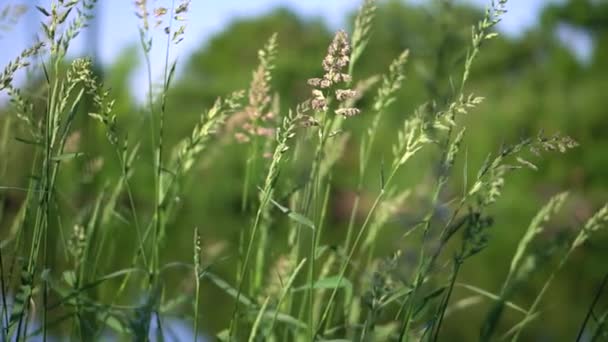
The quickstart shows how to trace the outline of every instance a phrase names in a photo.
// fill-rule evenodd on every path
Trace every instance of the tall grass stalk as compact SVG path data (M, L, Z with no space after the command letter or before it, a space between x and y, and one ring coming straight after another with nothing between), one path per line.
M240 281L239 283L229 331L230 339L237 333L235 322L239 311L239 299L243 290L243 285L246 281L247 272L252 251L254 245L257 237L257 233L264 213L268 208L272 196L273 188L286 152L290 149L288 143L295 135L296 123L299 118L298 115L291 113L283 119L283 123L281 128L277 133L277 142L270 165L268 169L263 188L261 190L261 200L251 227L249 240L246 249L241 273L239 277Z

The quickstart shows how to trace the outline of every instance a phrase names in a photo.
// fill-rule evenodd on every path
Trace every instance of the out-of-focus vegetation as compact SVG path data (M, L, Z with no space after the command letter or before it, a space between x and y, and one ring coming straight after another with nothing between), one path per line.
M74 338L97 337L105 323L119 333L131 333L159 315L201 322L196 327L212 335L232 326L235 297L241 301L242 337L254 323L259 310L283 310L289 315L278 318L276 326L323 321L314 301L329 299L344 261L355 270L346 276L354 291L352 297L340 294L331 312L335 321L352 326L319 325L320 337L358 339L370 320L378 320L377 330L368 336L398 335L401 329L386 312L376 315L369 298L393 280L415 290L414 300L402 293L403 307L412 310L411 336L417 338L428 325L430 333L421 338L453 340L499 337L521 321L556 267L560 267L533 319L522 332L521 340L575 340L607 271L608 237L603 231L572 252L564 266L559 263L583 225L608 199L608 111L608 4L599 1L570 0L546 6L537 25L518 37L500 36L483 42L464 89L460 89L464 66L471 53L471 27L485 16L482 10L447 0L418 6L400 1L378 2L370 40L352 72L353 83L369 81L370 88L357 103L361 113L344 121L341 133L326 143L344 146L330 172L317 174L318 187L307 188L314 158L316 133L307 133L280 172L263 218L269 232L255 248L266 248L264 273L245 276L245 288L239 284L252 222L265 200L265 181L275 145L258 138L238 143L240 122L229 103L223 103L226 116L191 169L177 176L183 165L172 156L172 147L191 135L202 114L214 105L217 97L248 88L259 61L258 52L276 32L276 60L272 61L269 101L264 108L282 119L311 95L307 80L322 74L321 63L335 34L320 20L300 17L282 8L261 17L237 20L190 56L168 88L146 105L137 104L128 85L129 76L139 63L129 49L114 64L98 72L109 92L100 102L87 90L73 112L60 173L53 180L52 205L36 192L44 177L40 170L42 137L29 131L47 122L49 82L42 71L20 92L28 96L32 123L23 122L22 104L14 100L0 115L0 235L2 239L3 295L19 296L17 289L32 291L36 309L57 303L44 317L52 333L67 332ZM447 109L460 92L485 98L466 116L458 116L458 126L445 141L440 130L427 133L437 142L402 167L390 184L408 194L396 202L369 252L349 260L349 226L364 227L391 166L397 133L423 102L422 118ZM471 187L488 154L493 158L526 138L539 136L557 133L574 138L580 145L567 153L533 156L533 166L522 160L508 160L515 166L526 166L494 185L501 190L500 199L489 206L467 202L461 212L454 208ZM422 244L433 254L443 235L440 229L455 211L456 220L471 221L478 206L484 209L479 215L492 222L481 251L461 265L456 261L464 235L447 245L433 270L416 286ZM390 63L405 50L410 50L401 87L384 111L364 178L360 180L360 151L374 122L375 93ZM324 233L317 244L319 260L314 270L306 262L291 289L285 284L301 259L291 259L294 248L307 258L309 245L294 244L293 229L302 229L302 242L318 238L304 229L309 220ZM32 269L25 267L32 260L27 241L37 237L33 228L40 219L27 204L38 201L49 232L43 250L51 258ZM533 217L546 203L546 218L528 248L521 273L509 277L513 257ZM442 163L461 126L467 131L449 175L451 181L434 193L446 171ZM589 337L606 321L608 293L600 297L586 326ZM560 38L563 31L583 33L594 41L587 59L579 56L575 42ZM159 243L150 247L137 245L148 225L159 225ZM192 279L193 231L201 242L199 262L200 284ZM294 291L275 309L268 283ZM98 114L102 124L86 115L112 100L111 112ZM53 80L70 74L67 60L50 72ZM312 190L315 205L291 207ZM90 266L79 264L78 253L89 253ZM196 287L200 313L190 313ZM261 318L259 337L266 333L270 323ZM450 286L450 274L456 266L458 278ZM95 281L108 273L112 275L98 287ZM14 317L2 312L3 327ZM421 236L420 225L436 228ZM22 279L27 275L43 279L38 283ZM89 250L79 251L98 239L103 240ZM391 276L379 280L383 266ZM143 305L120 311L120 305ZM569 190L568 200L555 195ZM163 113L162 144L158 135ZM301 216L286 215L284 206ZM327 282L308 282L313 275ZM260 262L254 249L251 263ZM493 335L483 329L496 325ZM135 279L123 282L126 273ZM524 275L527 266L535 272Z

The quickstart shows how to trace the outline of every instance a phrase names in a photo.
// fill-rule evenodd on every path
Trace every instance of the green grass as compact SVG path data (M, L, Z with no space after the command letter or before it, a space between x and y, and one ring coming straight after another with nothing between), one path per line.
M142 49L149 77L147 98L137 132L128 132L115 108L112 91L104 87L87 59L65 60L70 41L86 24L95 1L54 2L51 8L37 8L43 18L43 40L14 59L0 75L0 90L10 95L11 109L3 121L0 156L10 155L10 131L35 156L22 171L30 176L26 187L0 184L0 205L7 199L2 193L17 191L24 196L12 218L0 212L0 221L8 223L0 245L0 269L2 341L60 335L73 340L96 340L110 331L123 340L143 340L163 335L167 318L177 317L191 324L195 341L207 316L220 309L224 329L212 332L221 340L249 341L328 340L382 341L443 340L442 329L455 311L472 310L482 302L489 306L482 323L472 327L483 341L499 337L517 342L531 325L539 324L545 293L574 251L607 226L608 209L606 205L566 236L551 240L546 250L532 247L567 200L567 192L553 196L533 219L519 242L498 294L462 280L461 270L492 242L491 226L510 217L495 217L492 211L512 173L539 169L534 162L538 155L567 151L578 144L568 136L539 134L503 146L496 152L488 145L486 160L480 165L468 164L466 116L472 116L484 98L468 92L467 82L476 58L497 34L492 30L505 13L506 0L495 1L473 30L469 48L448 96L422 104L397 127L381 131L385 112L407 91L404 67L413 51L401 52L379 77L357 80L357 62L372 38L375 2L367 0L356 18L351 40L345 31L338 31L315 75L306 80L312 94L295 108L283 109L272 85L275 55L281 53L275 34L258 53L259 62L248 89L223 96L201 115L189 134L173 145L164 134L172 119L166 110L176 66L169 51L182 40L189 1L174 1L170 8L149 9L146 1L136 1ZM222 164L224 140L245 145L239 158L246 177L233 187L241 189L235 214L249 224L234 226L237 237L229 252L214 252L205 228L214 225L199 216L200 226L177 226L178 217L189 207L180 200L187 191L205 191L205 183L233 182L229 176L207 179L197 174L200 164ZM404 168L425 167L432 178L422 195L429 202L405 233L385 230L414 190L404 185ZM346 222L337 223L329 214L337 181L343 176L336 167L352 140L360 141L360 151L353 169L355 195ZM43 101L16 87L13 76L32 63L41 75ZM531 304L516 304L512 299L519 289L538 275L549 274ZM211 285L230 298L230 308L205 307L201 300ZM580 329L600 341L606 329L606 313L590 324L588 314ZM166 56L163 66L151 65L151 43L164 44ZM371 116L370 125L360 137L349 131L349 121ZM392 151L380 151L376 143L380 134L394 136ZM166 33L161 41L152 24L151 10L158 14ZM404 246L388 252L377 250L387 236ZM156 67L164 70L161 88L156 93L151 74ZM167 245L179 242L184 259L165 251ZM175 230L187 231L193 242L173 241ZM99 186L80 184L101 171L105 167ZM388 157L379 165L371 165L375 152ZM135 194L135 185L150 189L145 197ZM337 239L331 225L348 227ZM455 296L456 289L467 289L474 297ZM376 191L370 200L363 198L364 188ZM503 317L507 314L518 321L508 326ZM0 175L8 171L4 163Z

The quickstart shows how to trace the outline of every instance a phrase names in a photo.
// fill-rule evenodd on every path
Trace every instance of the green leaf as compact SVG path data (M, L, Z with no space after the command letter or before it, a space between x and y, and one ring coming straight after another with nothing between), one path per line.
M293 272L283 289L280 297L275 307L280 308L283 301L291 287L301 269L304 265L306 261L305 257L296 267ZM281 314L277 309L274 314L271 321L270 326L270 332L273 329L275 321L279 319L279 315Z
M447 288L447 286L443 286L439 288L434 290L428 294L423 298L416 311L414 314L414 317L418 317L426 308L427 310L427 304L444 293L444 292Z
M160 308L160 313L163 314L170 314L174 312L177 312L181 306L188 302L192 300L192 296L187 294L180 294L175 297L162 304Z
M313 284L312 287L314 289L330 289L343 288L352 289L352 283L347 279L343 277L340 280L340 276L331 276L324 278L320 279ZM303 290L310 289L310 285L306 285L294 289L293 291L299 291Z
M73 287L76 282L76 276L74 272L75 271L69 270L68 271L64 271L62 275L63 276L63 280L71 287Z
M226 329L217 334L216 337L219 341L228 341L230 340L229 331L230 330Z
M302 225L310 228L314 230L315 228L314 222L312 221L308 218L300 214L295 212L288 208L282 205L270 198L270 202L291 219L296 222Z
M119 333L123 334L127 334L129 332L128 331L120 320L113 316L108 316L104 323L111 329Z
M65 295L56 303L48 307L48 310L51 310L67 302L73 298L77 297L82 292L95 287L106 281L127 275L131 273L137 273L148 274L147 270L139 268L129 268L117 271L116 271L101 277L89 283L80 286L77 290L71 291ZM66 282L71 279L72 276L68 275ZM68 271L64 273L64 280L66 276L65 274L72 271Z
M37 10L45 16L48 17L52 15L44 8L40 6L37 5L35 6Z
M44 144L40 141L31 140L23 138L17 137L15 137L15 140L28 145L39 146L44 146Z
M314 224L311 220L304 216L295 212L291 211L288 215L289 218L301 224L314 230L315 229L315 225Z
M475 286L467 284L461 283L456 283L455 285L469 290L482 296L495 301L499 301L500 297L497 295ZM516 311L518 311L526 315L528 314L527 310L526 310L521 307L511 302L507 301L504 304L508 307Z
M56 156L51 159L54 161L65 161L73 159L79 157L83 155L83 153L79 152L75 152L73 153L66 153Z
M249 336L249 342L254 342L256 338L257 332L259 328L261 320L264 315L266 311L266 309L271 298L269 295L264 302L255 320Z
M393 294L391 295L386 299L379 305L379 308L382 308L392 303L397 301L403 297L407 296L412 292L412 288L408 287L403 287L393 292Z
M243 304L250 307L254 305L254 301L248 298L242 293L238 294L238 290L231 285L227 282L218 276L210 272L205 273L205 277L209 278L212 282L222 290L232 297L237 299Z
M58 23L61 24L63 24L69 15L73 7L71 8L70 8L63 13L62 13L58 19Z

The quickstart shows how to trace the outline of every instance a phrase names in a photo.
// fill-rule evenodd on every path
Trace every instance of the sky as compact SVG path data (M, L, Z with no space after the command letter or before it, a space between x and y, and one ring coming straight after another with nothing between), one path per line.
M189 20L185 38L176 48L172 48L172 58L185 59L193 51L197 49L210 37L219 32L237 18L256 16L266 13L279 6L291 8L300 15L322 17L334 31L347 25L343 21L347 14L357 9L362 1L358 0L193 0L188 15ZM97 50L103 64L111 63L124 48L137 43L139 38L138 21L134 14L133 0L97 0L100 6L96 19L102 31L98 33L100 40ZM543 7L549 3L560 0L510 0L507 7L509 11L498 28L507 35L517 36L535 24ZM40 29L39 25L30 25L39 21L39 12L30 10L18 23L10 34L3 34L0 40L0 66L4 66L32 42L32 37ZM84 33L75 40L72 48L73 56L86 53L85 45L88 35ZM153 53L152 58L152 65L158 65L153 76L155 80L161 78L160 70L164 64L164 53ZM47 7L51 0L28 0L12 1L7 3L25 3ZM134 76L132 84L145 84L146 74L142 67ZM464 0L483 7L488 5L491 0ZM140 99L145 96L142 89L135 95ZM156 3L171 2L164 0L155 0ZM426 0L410 0L419 3ZM1 4L7 0L0 0Z

